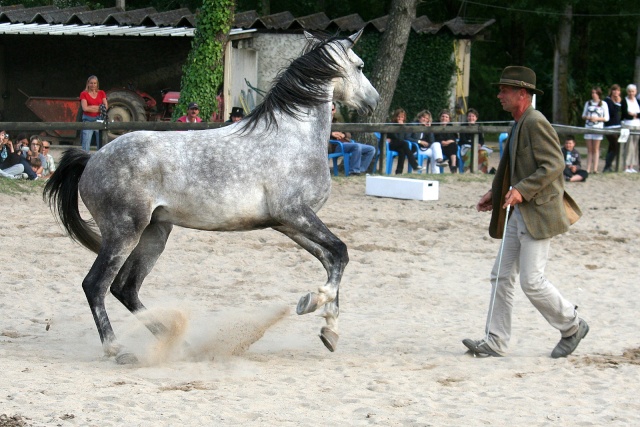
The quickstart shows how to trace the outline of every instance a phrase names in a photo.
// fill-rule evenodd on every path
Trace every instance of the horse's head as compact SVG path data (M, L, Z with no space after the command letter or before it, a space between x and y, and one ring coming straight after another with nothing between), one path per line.
M329 50L333 58L340 67L342 72L342 77L333 78L333 99L341 102L356 109L360 115L371 114L375 109L379 100L379 94L366 77L363 72L364 63L361 58L353 52L352 48L358 40L362 34L363 30L361 30L347 38L334 41L335 46L328 45ZM304 34L308 37L314 37L307 33Z

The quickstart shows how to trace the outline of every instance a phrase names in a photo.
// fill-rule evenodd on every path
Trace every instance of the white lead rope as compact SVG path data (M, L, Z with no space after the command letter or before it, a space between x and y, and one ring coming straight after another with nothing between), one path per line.
M489 314L486 327L486 332L485 341L488 345L489 341L489 329L491 324L494 306L495 299L500 275L501 268L501 264L503 253L504 245L504 241L507 229L508 219L509 221L510 204L508 204L506 210L506 215L504 225L503 234L498 257L498 266L495 287L494 287L491 299ZM512 186L510 186L508 191L512 191Z

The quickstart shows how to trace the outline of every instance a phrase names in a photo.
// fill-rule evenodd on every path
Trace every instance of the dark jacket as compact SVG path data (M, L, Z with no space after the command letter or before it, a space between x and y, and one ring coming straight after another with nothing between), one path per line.
M616 104L610 97L606 97L604 101L607 103L609 112L609 121L605 122L604 126L607 127L616 126L620 126L621 122L621 104Z

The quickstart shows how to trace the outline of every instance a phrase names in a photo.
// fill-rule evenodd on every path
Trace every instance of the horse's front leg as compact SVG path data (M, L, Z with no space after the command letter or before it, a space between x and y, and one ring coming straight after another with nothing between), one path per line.
M297 306L297 314L304 314L316 311L320 307L324 306L324 315L327 325L321 329L320 338L330 351L334 351L337 345L338 337L338 327L337 322L339 314L339 287L343 272L348 262L348 255L346 245L335 236L317 217L309 208L313 218L306 217L302 229L289 226L277 227L273 228L289 237L314 256L321 261L327 272L328 280L323 286L319 287L317 293L310 293L302 297Z

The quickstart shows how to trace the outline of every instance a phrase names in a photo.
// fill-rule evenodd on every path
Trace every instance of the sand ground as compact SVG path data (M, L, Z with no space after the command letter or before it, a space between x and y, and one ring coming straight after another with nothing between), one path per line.
M348 246L351 261L345 272L340 293L340 339L336 353L328 353L317 336L325 320L315 315L295 315L297 299L323 284L326 277L320 263L284 236L269 230L240 233L214 233L175 228L166 250L142 287L141 298L151 311L173 327L173 338L159 342L110 295L106 304L117 335L142 361L137 366L122 366L103 356L99 339L80 284L95 256L66 237L39 195L0 195L2 265L0 295L0 426L148 426L271 425L294 426L330 425L441 426L631 426L639 424L640 340L638 336L638 284L640 179L622 174L592 176L586 183L568 185L568 190L581 206L585 216L566 233L553 239L547 275L590 323L591 331L573 356L555 361L548 356L560 337L517 290L510 357L481 359L466 354L460 339L482 337L489 296L488 274L500 244L486 233L490 214L475 212L476 200L488 189L491 177L463 175L443 178L438 201L408 201L364 196L365 177L335 178L331 197L319 216ZM193 349L188 356L182 349L179 338L186 338Z

